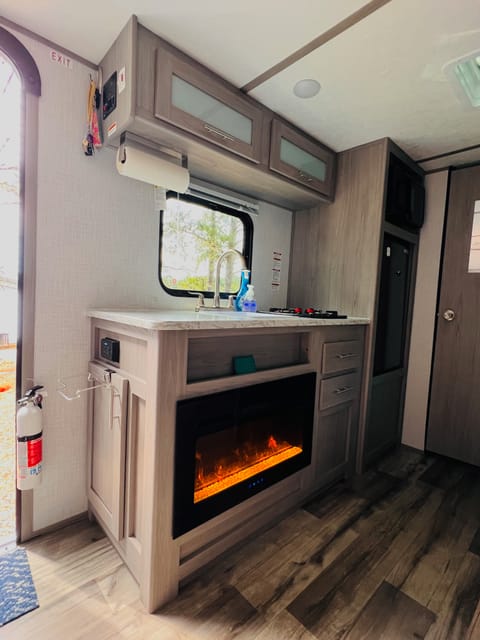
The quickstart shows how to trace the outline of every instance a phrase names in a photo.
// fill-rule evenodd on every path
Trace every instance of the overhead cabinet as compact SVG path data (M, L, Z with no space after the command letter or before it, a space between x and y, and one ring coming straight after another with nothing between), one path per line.
M329 198L333 198L335 161L335 155L332 151L283 122L275 118L272 123L272 127L270 147L270 169L321 193Z
M157 52L155 104L155 116L201 137L257 163L261 161L261 140L263 112L211 74L199 70L168 51L160 49Z
M139 24L133 15L100 64L103 77L103 126L107 143L117 147L122 133L136 134L151 144L156 143L187 157L189 172L196 177L292 209L303 209L333 198L336 153L293 126L210 70Z

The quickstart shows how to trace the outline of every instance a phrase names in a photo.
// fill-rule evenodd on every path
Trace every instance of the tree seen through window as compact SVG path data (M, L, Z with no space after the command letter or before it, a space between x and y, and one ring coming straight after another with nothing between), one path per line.
M168 197L166 210L162 214L160 246L160 279L163 286L179 296L181 291L214 292L216 262L221 254L230 249L234 249L248 256L246 249L251 242L251 222L246 214L231 212L183 197ZM220 277L220 291L225 294L238 292L240 284L241 261L237 256L231 255L224 261Z

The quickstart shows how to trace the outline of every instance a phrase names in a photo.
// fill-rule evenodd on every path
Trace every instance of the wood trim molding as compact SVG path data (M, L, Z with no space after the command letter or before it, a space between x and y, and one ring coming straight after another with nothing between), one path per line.
M418 164L424 163L430 161L455 155L480 148L480 143L477 144L453 150L418 160L415 162Z
M22 43L9 31L0 26L0 51L6 55L20 74L24 91L37 96L41 96L41 81L39 72L36 64L30 53Z
M32 94L24 93L23 161L21 169L21 186L23 197L21 216L21 222L20 263L23 269L19 274L19 289L21 304L21 308L19 320L19 339L17 347L17 368L20 372L21 378L18 383L17 393L29 386L34 378L34 346L35 290L36 240L37 173L38 139L38 104L39 98ZM20 526L17 531L22 542L32 537L33 533L33 490L18 492L22 494L16 504L20 506Z
M459 165L454 166L451 164L444 165L438 168L433 169L425 171L425 175L428 175L445 171L455 171L479 165L480 164L480 160L476 160L469 162L465 162Z
M48 526L39 529L32 532L31 538L51 533L56 532L66 527L86 521L88 518L88 513L89 512L85 511L70 517Z
M312 52L344 32L388 3L392 0L371 0L371 1L317 37L253 79L242 87L241 90L247 93L295 63Z
M0 15L0 24L3 24L5 27L10 28L50 48L53 48L63 53L71 59L83 64L93 70L98 71L98 65L97 65L90 61L46 38Z

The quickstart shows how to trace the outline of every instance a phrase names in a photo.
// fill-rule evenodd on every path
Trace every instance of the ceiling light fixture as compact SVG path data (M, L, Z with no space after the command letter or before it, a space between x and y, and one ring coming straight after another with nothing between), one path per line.
M457 93L464 104L475 107L480 107L480 52L477 51L472 54L453 61L444 68L446 74L454 81L454 85L457 89Z
M293 88L293 92L297 97L305 99L306 98L311 98L315 96L319 93L320 89L320 84L316 80L312 79L302 79L295 84Z

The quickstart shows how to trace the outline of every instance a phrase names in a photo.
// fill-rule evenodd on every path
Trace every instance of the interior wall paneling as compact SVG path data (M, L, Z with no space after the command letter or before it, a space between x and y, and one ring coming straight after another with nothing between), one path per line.
M322 204L308 211L294 213L288 305L312 306L324 309L336 309L348 315L368 317L372 322L366 331L364 361L365 381L361 391L357 459L356 465L359 469L363 464L363 450L370 384L374 335L373 327L379 263L379 249L381 239L389 140L381 140L340 153L338 157L336 197L334 202L328 205Z
M374 309L376 292L376 279L381 230L387 157L387 138L343 152L338 157L337 191L335 201L328 205L322 204L308 211L295 213L292 247L292 262L288 298L288 305L313 306L325 309L336 309L351 316L364 316L372 318Z

